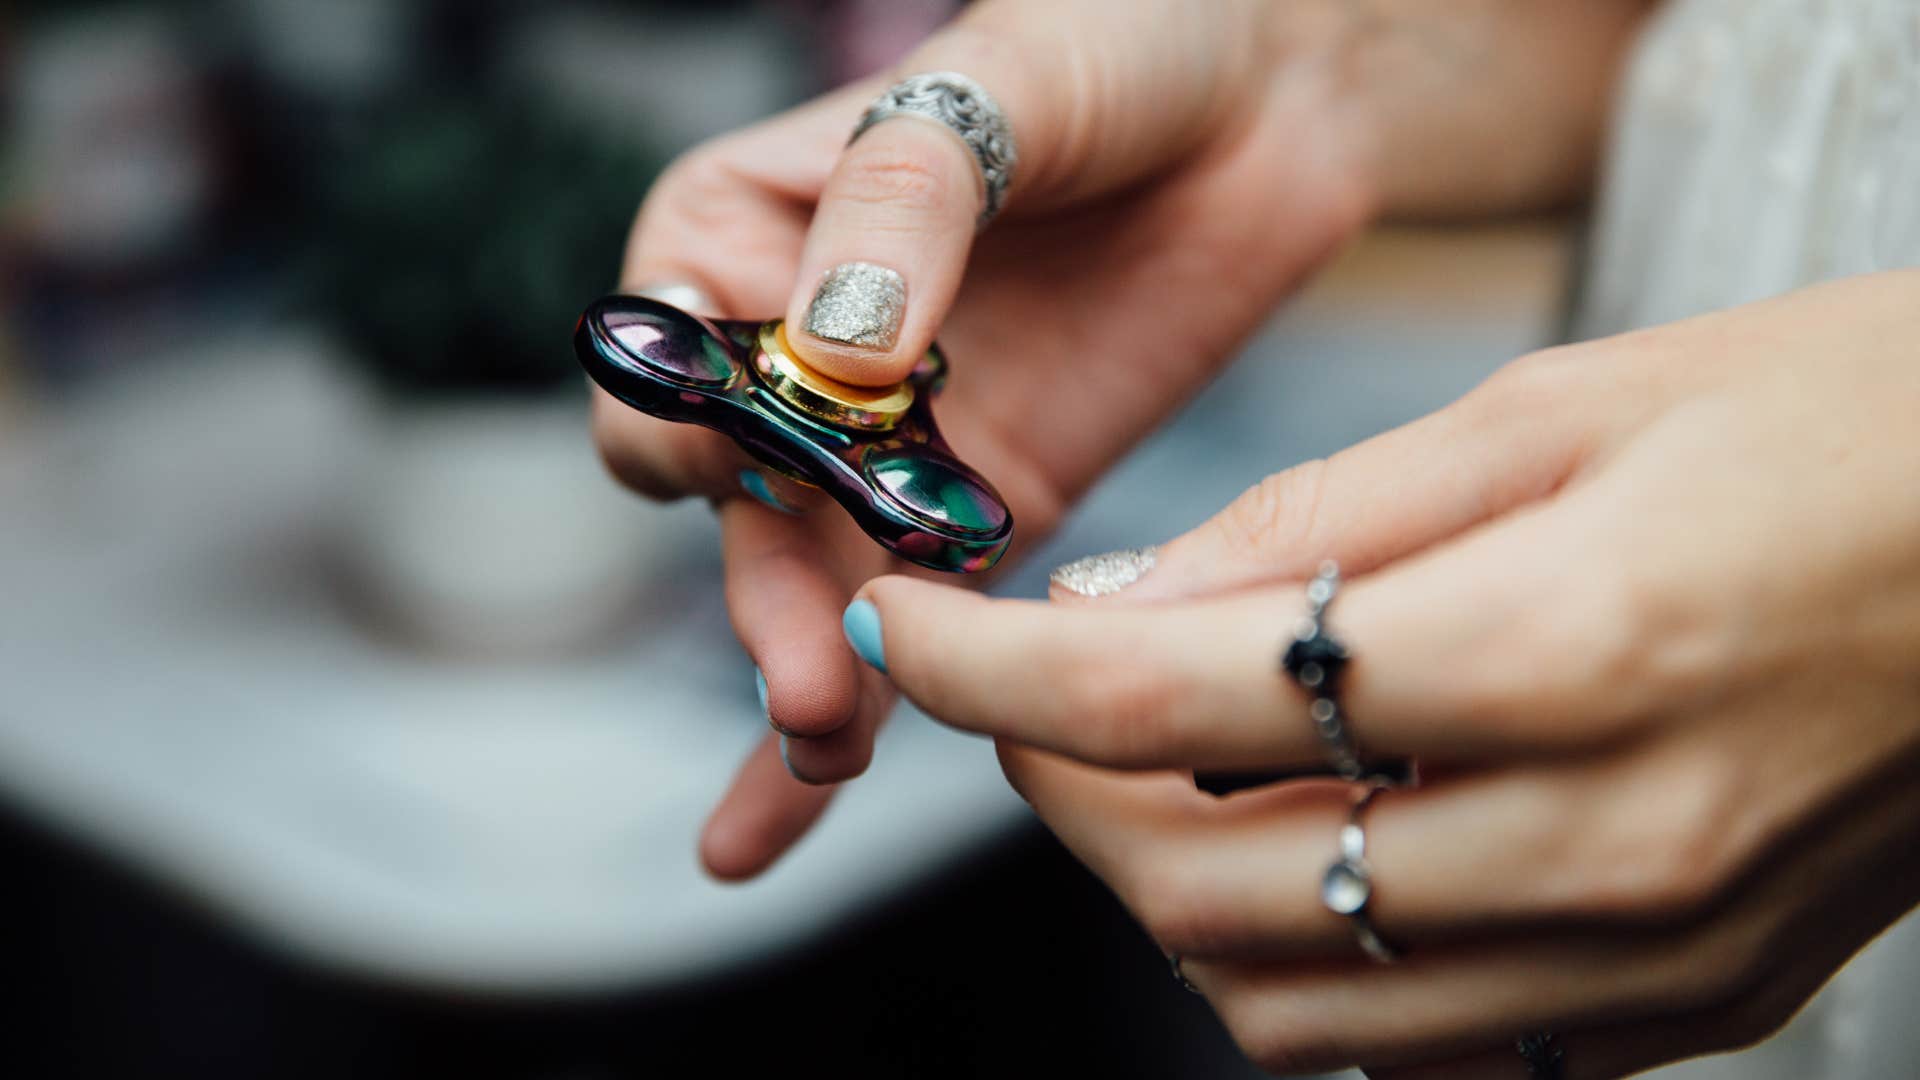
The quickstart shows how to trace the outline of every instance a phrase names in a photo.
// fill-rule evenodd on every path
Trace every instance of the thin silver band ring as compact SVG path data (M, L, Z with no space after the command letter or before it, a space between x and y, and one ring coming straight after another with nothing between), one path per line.
M1186 975L1183 968L1183 957L1177 952L1167 954L1172 975L1187 992L1198 994L1202 992Z
M1390 964L1400 959L1401 951L1382 936L1373 922L1370 911L1373 889L1372 867L1367 858L1367 841L1363 820L1366 810L1387 786L1372 783L1354 802L1339 835L1339 856L1326 868L1321 885L1321 900L1326 909L1346 918L1357 942L1370 959L1382 964Z

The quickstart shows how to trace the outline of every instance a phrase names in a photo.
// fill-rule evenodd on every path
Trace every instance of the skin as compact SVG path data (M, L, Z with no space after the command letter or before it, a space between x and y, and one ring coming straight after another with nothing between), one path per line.
M644 492L719 500L735 626L769 680L773 723L792 731L796 771L832 783L861 770L895 687L950 724L996 736L1009 780L1183 966L1254 1060L1279 1073L1361 1064L1377 1077L1515 1076L1517 1033L1557 1031L1573 1077L1613 1076L1765 1037L1863 943L1920 900L1920 503L1916 503L1920 275L1858 278L1707 318L1522 359L1453 407L1329 459L1279 473L1164 551L1145 580L1104 601L989 602L946 580L880 577L889 564L839 517L786 488L803 514L789 518L734 497L741 458L719 439L597 405L596 428L610 465ZM1028 540L1045 530L1106 465L1203 382L1281 297L1355 230L1379 216L1462 217L1547 205L1583 189L1617 61L1642 4L1366 2L1225 4L1196 26L1170 5L984 4L894 72L697 151L665 177L640 214L626 281L699 283L727 314L801 313L820 270L848 257L887 262L909 278L909 322L891 355L794 342L815 365L850 382L896 379L936 328L961 364L941 414L954 443L1008 494ZM1311 764L1319 759L1300 694L1273 667L1302 580L1328 555L1349 574L1333 619L1356 652L1343 697L1368 754L1419 756L1427 782L1382 796L1368 818L1377 925L1409 953L1393 967L1369 965L1315 892L1352 791L1311 781L1215 799L1192 788L1190 769ZM858 108L896 73L963 69L991 87L1015 121L1024 161L1008 214L976 239L971 164L937 128L898 121L840 150ZM750 759L704 835L702 857L722 877L755 874L804 831L831 789L790 778L771 740ZM855 588L879 609L891 680L859 667L838 636L839 609ZM1200 334L1166 341L1166 311Z
M878 606L891 679L914 702L951 724L997 737L1007 776L1060 838L1108 883L1211 1002L1251 1057L1278 1073L1363 1065L1375 1077L1517 1076L1514 1036L1543 1028L1560 1033L1571 1077L1612 1077L1771 1034L1859 947L1920 899L1920 451L1920 271L1844 279L1747 308L1522 358L1453 406L1338 455L1275 475L1163 553L1140 582L1102 601L994 601L938 584L885 577L860 593ZM1314 764L1320 759L1302 695L1273 665L1305 578L1328 556L1348 573L1330 621L1356 653L1341 694L1367 754L1418 757L1428 774L1420 788L1385 792L1367 816L1376 924L1408 953L1398 966L1371 965L1316 896L1352 791L1311 780L1217 799L1193 789L1186 769Z
M1551 206L1584 190L1618 57L1646 5L1625 0L1295 0L1209 0L1206 19L1180 0L983 0L893 70L691 151L663 175L640 208L622 277L623 289L690 283L712 297L711 314L757 317L784 311L794 349L820 370L848 382L880 386L901 379L937 330L955 365L938 417L955 450L997 485L1021 526L1012 559L1042 537L1108 466L1201 387L1298 284L1368 222L1384 217L1462 217ZM652 420L596 393L595 440L614 474L648 497L714 499L723 525L728 603L737 635L768 681L770 724L791 735L785 769L773 734L750 757L701 836L702 861L722 879L759 874L808 828L838 783L863 771L894 690L853 656L839 633L840 611L862 582L901 568L809 490L776 479L775 492L802 513L788 517L742 496L738 475L754 463L713 432ZM1021 159L1004 214L976 236L980 191L973 161L951 134L921 120L891 120L844 144L864 105L901 74L961 70L988 87L1012 121ZM823 270L851 258L888 265L907 278L907 314L897 347L886 352L844 348L794 332Z

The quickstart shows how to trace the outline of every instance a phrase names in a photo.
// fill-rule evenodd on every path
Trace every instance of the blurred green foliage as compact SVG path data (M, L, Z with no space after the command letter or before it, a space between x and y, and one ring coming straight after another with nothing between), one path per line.
M324 234L310 248L318 259L315 297L326 320L340 330L381 381L402 394L522 391L576 380L579 370L568 348L571 326L586 301L613 289L631 216L662 160L629 137L597 134L576 118L538 114L523 105L495 98L442 95L407 103L362 125L345 146L322 160L312 221Z

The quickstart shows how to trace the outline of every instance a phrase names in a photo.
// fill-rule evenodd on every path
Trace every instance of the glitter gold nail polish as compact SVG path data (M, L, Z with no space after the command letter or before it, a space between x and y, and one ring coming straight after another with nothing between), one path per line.
M903 319L906 294L905 280L898 272L875 264L857 261L838 264L823 275L807 311L804 330L823 340L877 350L889 350L896 344Z

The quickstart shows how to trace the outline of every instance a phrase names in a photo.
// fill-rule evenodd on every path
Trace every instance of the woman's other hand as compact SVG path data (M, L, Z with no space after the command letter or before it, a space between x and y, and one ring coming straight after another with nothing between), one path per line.
M1782 1023L1853 952L1920 899L1920 345L1920 271L1848 279L1747 308L1524 358L1448 409L1335 456L1270 477L1203 527L1164 546L1145 576L1106 599L1050 604L993 600L919 581L887 577L861 590L879 630L872 645L905 695L946 722L998 737L1006 773L1052 830L1115 889L1259 1063L1285 1073L1363 1064L1377 1076L1519 1075L1513 1039L1537 1030L1557 1031L1571 1077L1612 1076L1760 1039ZM1426 784L1381 795L1367 816L1376 926L1407 953L1395 966L1371 965L1317 895L1350 797L1344 785L1308 781L1215 799L1192 788L1188 770L1313 765L1322 759L1305 698L1275 663L1303 603L1300 584L1328 556L1350 575L1327 620L1353 651L1341 698L1364 755L1418 757Z

